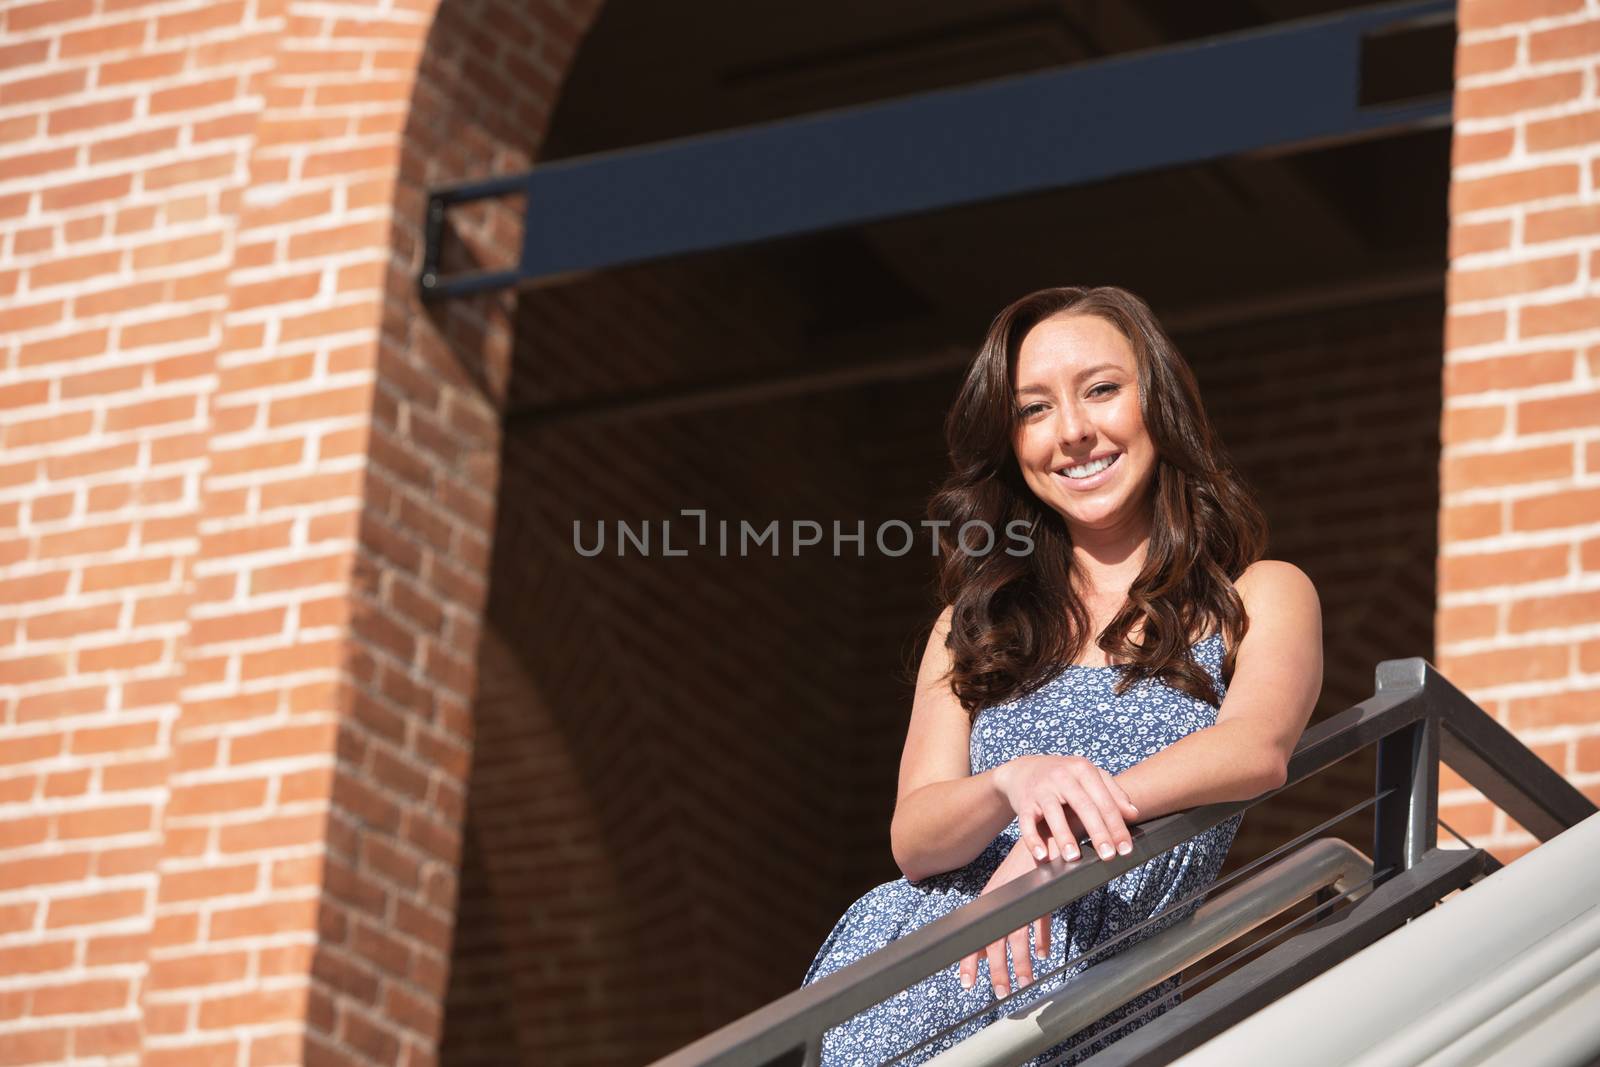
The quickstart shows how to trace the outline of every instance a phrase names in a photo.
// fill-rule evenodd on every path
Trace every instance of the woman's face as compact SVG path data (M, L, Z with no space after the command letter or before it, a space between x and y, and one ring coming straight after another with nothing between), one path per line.
M1107 320L1096 315L1066 313L1044 319L1027 333L1019 350L1013 383L1018 410L1012 443L1022 476L1036 496L1063 516L1071 528L1107 530L1148 521L1148 492L1158 457L1141 415L1136 358L1130 342Z

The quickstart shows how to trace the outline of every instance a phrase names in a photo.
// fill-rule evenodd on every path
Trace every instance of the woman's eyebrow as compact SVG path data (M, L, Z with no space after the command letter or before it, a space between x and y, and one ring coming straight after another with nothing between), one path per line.
M1074 377L1079 380L1107 370L1116 371L1124 370L1119 364L1110 362L1102 362L1078 372ZM1035 383L1022 386L1017 391L1017 396L1033 393L1048 395L1050 391L1045 385Z

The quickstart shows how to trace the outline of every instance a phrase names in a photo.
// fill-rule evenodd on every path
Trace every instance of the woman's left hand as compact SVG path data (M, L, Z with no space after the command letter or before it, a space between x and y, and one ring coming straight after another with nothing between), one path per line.
M991 944L984 951L988 959L991 984L997 1000L1009 994L1009 981L1005 947L1009 944L1019 989L1033 982L1032 959L1029 952L1028 927L1024 927ZM1037 861L1020 838L1011 851L996 869L981 892L981 896L1043 865L1045 861ZM1048 958L1050 951L1051 917L1047 915L1033 921L1034 938L1040 958ZM963 988L971 988L976 980L979 952L973 952L959 963L959 976ZM1055 860L1059 854L1055 837L1048 839L1048 859Z

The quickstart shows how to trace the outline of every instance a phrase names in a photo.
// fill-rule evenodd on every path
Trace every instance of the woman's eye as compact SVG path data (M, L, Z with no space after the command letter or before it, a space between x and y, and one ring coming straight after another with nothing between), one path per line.
M1031 417L1035 412L1042 409L1044 405L1036 403L1022 408L1018 413L1020 417L1025 418Z
M1098 395L1103 396L1112 394L1119 390L1120 386L1113 383L1101 383L1090 390L1090 396ZM1101 392L1101 390L1107 390L1107 392Z

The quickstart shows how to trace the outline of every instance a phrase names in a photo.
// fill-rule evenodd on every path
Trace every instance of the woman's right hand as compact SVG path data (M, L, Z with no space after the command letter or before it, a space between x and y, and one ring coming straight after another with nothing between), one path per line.
M1126 793L1108 772L1081 756L1031 755L1011 759L994 770L994 782L1018 817L1021 843L1034 857L1043 860L1050 854L1038 824L1043 819L1068 862L1079 858L1078 827L1088 835L1102 859L1131 852L1132 846L1127 820L1137 817L1138 810Z
M958 975L963 988L970 989L975 983L979 957L987 956L991 985L996 999L1003 999L1009 994L1009 980L1006 962L1008 944L1019 989L1033 982L1033 958L1029 950L1029 927L1024 927L963 958L958 966ZM1033 858L1019 839L979 893L980 897L1037 868L1042 863ZM1036 954L1047 961L1050 955L1051 917L1047 914L1031 922ZM1049 860L1058 859L1059 853L1052 847L1049 853Z

